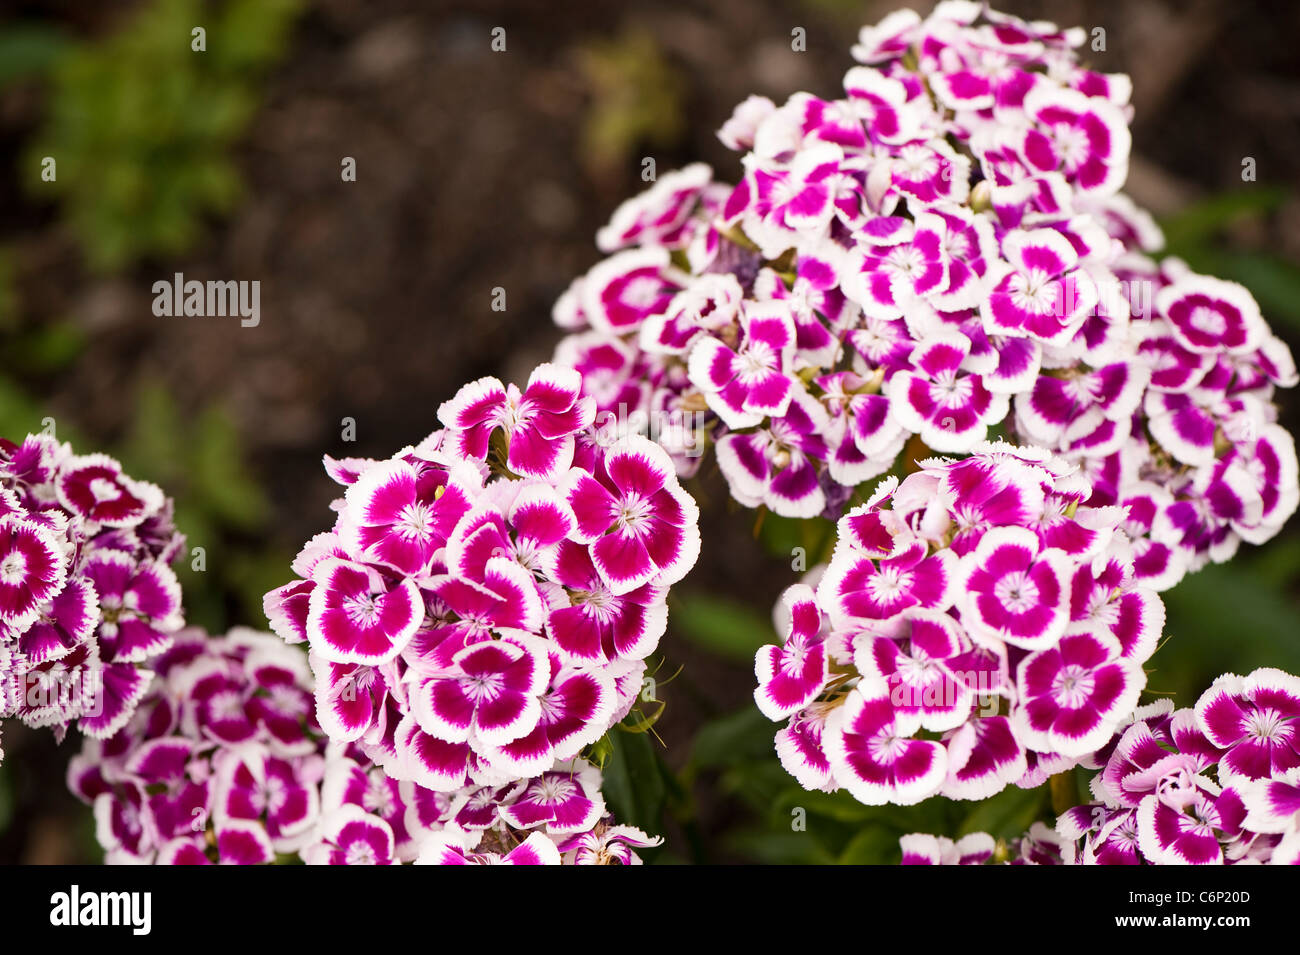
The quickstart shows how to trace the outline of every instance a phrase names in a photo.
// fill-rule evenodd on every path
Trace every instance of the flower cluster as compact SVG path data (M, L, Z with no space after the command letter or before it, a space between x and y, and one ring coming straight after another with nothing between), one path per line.
M1113 737L1085 762L1100 771L1090 781L1093 802L1071 808L1058 817L1054 831L1040 822L1012 846L997 845L984 833L957 840L917 833L902 838L903 865L983 864L988 861L1083 865L1192 865L1253 863L1300 866L1300 678L1267 667L1243 676L1221 675L1191 708L1176 710L1168 699L1136 709Z
M31 726L51 726L60 740L73 721L86 735L105 739L128 721L151 679L150 662L166 649L182 624L180 587L169 565L184 545L172 522L172 505L157 486L127 476L116 461L102 454L78 455L48 434L30 435L20 444L0 440L0 717L14 716Z
M287 641L309 645L320 725L333 740L351 743L393 777L442 792L539 778L597 741L636 704L648 657L666 629L666 590L692 567L699 551L698 509L681 487L667 452L641 436L629 435L603 445L590 430L596 403L581 395L577 371L545 364L535 370L523 391L488 377L471 383L438 410L444 428L387 460L326 460L328 472L345 487L333 529L308 541L293 566L300 579L266 595L265 608L274 630Z
M1245 288L1150 258L1164 242L1152 219L1122 194L1130 147L1130 81L1081 66L1077 51L1085 32L1021 21L970 2L940 2L928 19L904 10L863 31L838 99L799 93L780 106L760 96L745 101L718 134L726 145L744 153L742 180L729 188L701 164L670 174L618 209L596 240L608 257L576 281L555 306L555 321L569 331L555 359L578 369L601 414L649 424L686 474L708 441L737 501L790 517L838 516L854 487L892 470L911 435L940 453L966 453L990 436L1045 447L1082 466L1093 478L1092 505L1127 504L1127 533L1142 541L1138 572L1160 590L1209 561L1227 560L1242 539L1256 544L1272 536L1300 502L1294 442L1276 422L1273 388L1297 384L1295 364Z
M68 768L68 787L95 810L97 837L110 863L255 865L295 856L310 864L379 864L507 861L512 863L635 864L634 849L659 843L634 828L616 825L605 811L599 771L579 761L557 765L533 780L499 788L471 786L452 793L435 792L408 781L395 781L351 744L329 741L314 717L313 680L304 654L273 636L239 628L217 639L194 629L182 631L157 663L157 676L132 719L108 739L89 739Z
M1119 736L1091 760L1100 770L1090 783L1095 802L1073 808L1057 819L1057 830L1068 848L1067 859L1082 864L1228 864L1245 862L1300 865L1300 678L1266 667L1243 677L1225 673L1188 709L1174 710L1167 700L1138 710Z
M1165 617L1161 598L1136 576L1120 508L1087 506L1091 487L1076 468L1046 452L1001 444L980 446L967 459L925 461L906 480L885 479L868 502L840 519L834 551L815 588L800 583L787 590L778 613L785 642L760 648L756 661L756 704L769 719L789 721L776 737L776 749L787 770L806 788L845 789L865 804L911 804L937 794L956 799L984 799L1012 783L1029 788L1098 750L1135 706L1146 679L1142 666L1155 650Z
M1042 822L1037 822L1021 836L1003 843L996 842L989 834L981 832L973 833L954 841L946 837L919 833L913 833L900 838L901 865L919 866L1007 864L1012 865L1066 865L1064 841L1060 835Z

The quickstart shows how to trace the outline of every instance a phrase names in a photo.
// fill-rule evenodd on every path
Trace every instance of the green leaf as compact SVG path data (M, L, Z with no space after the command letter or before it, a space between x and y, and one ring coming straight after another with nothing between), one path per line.
M732 766L743 760L774 755L773 740L777 727L752 705L709 722L699 729L695 735L689 763L693 768L700 769Z
M841 853L837 862L842 865L879 865L897 861L901 856L898 833L891 829L880 825L871 825L859 831L849 842Z
M659 760L650 735L626 733L616 730L609 734L612 750L604 769L604 795L611 809L620 822L636 826L650 833L662 832L662 817L666 794L666 789Z

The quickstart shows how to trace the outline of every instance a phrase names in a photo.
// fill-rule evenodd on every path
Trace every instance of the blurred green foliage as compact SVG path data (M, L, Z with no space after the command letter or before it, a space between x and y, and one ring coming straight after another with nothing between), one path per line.
M665 58L653 35L643 30L629 29L613 39L584 46L579 52L580 69L586 80L592 98L582 129L579 154L597 175L623 166L643 147L668 148L680 141L686 130L686 115L684 110L685 80Z
M108 38L62 50L58 42L28 33L25 49L34 57L32 42L47 55L56 54L50 67L51 91L46 121L25 155L26 184L33 196L58 195L64 216L93 270L118 270L144 256L179 254L202 234L205 216L228 213L241 194L241 180L229 151L244 133L259 103L259 80L265 69L279 58L302 0L227 0L219 5L192 0L156 0L144 6ZM43 156L57 161L57 180L45 183L40 176ZM206 51L191 50L191 31L198 26L206 30Z

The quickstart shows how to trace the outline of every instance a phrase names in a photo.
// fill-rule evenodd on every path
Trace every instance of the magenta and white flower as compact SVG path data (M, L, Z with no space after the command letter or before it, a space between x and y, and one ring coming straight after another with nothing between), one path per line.
M869 805L893 804L911 805L938 793L947 774L947 752L940 743L914 738L921 725L920 714L896 710L888 696L868 696L856 689L849 693L843 705L832 712L826 722L822 742L836 781L860 801Z
M572 466L575 435L592 424L595 413L595 400L581 395L581 379L575 370L547 364L534 369L522 393L514 385L504 386L496 378L484 378L463 387L457 395L438 409L438 418L449 429L444 441L447 451L480 461L488 458L491 436L499 428L503 430L507 449L506 465L518 475L554 478Z
M638 436L627 436L605 452L603 472L597 475L577 469L571 471L564 489L578 525L572 539L589 546L592 563L612 594L622 596L652 582L665 586L678 582L696 561L699 552L698 507L680 486L669 456L655 444Z
M941 332L922 340L915 347L910 356L911 369L896 372L886 383L891 415L908 430L919 435L926 445L940 452L966 452L986 438L988 426L1005 418L1010 404L1005 394L993 394L984 384L980 376L963 370L971 349L971 342L958 332Z
M691 351L689 360L690 380L701 390L710 408L731 428L744 428L758 424L766 417L778 417L785 414L796 386L791 376L791 367L796 345L794 323L788 307L782 302L774 302L765 308L746 307L740 319L741 341L735 350L716 338L701 338Z
M755 702L764 715L777 722L808 706L821 692L828 677L828 660L822 637L822 616L811 587L796 585L787 590L781 600L789 615L789 628L781 647L770 645L760 648L755 658L755 669L758 685L754 692Z

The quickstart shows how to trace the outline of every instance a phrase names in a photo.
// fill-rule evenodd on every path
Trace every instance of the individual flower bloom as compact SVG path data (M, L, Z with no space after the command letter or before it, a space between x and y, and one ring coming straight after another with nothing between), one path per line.
M1082 839L1082 846L1078 851L1078 865L1138 865L1144 862L1139 851L1136 812L1132 808L1115 810L1092 803L1071 808L1057 819L1057 831L1063 838L1077 843Z
M20 633L40 618L42 604L58 595L66 583L68 571L66 557L53 534L30 521L13 516L0 517L0 626Z
M887 161L893 188L912 200L926 206L944 203L964 203L969 197L971 162L968 157L956 151L944 139L932 139L924 142L916 141L901 146Z
M467 741L454 742L445 740L424 731L414 712L397 713L397 703L391 695L385 699L386 728L391 727L391 753L384 751L367 741L366 752L389 773L405 781L439 792L453 792L467 785L471 773L478 770L481 763Z
M884 368L886 375L909 367L909 358L916 344L903 320L887 320L864 315L857 327L850 328L845 335L847 341L869 369Z
M987 333L1027 337L1052 345L1063 345L1070 341L1097 304L1098 292L1094 280L1079 264L1079 255L1066 237L1049 227L1025 231L1015 229L1004 236L1001 244L1004 258L990 267L991 293L980 305Z
M793 282L787 286L786 279L772 268L762 268L755 280L752 296L759 300L782 301L789 306L795 329L795 366L826 367L834 364L841 348L837 333L853 320L856 309L839 289L841 251L838 245L828 240L802 249L795 263Z
M438 549L444 545L454 526L468 511L482 487L482 476L472 464L460 463L448 470L438 467L421 466L402 458L395 458L366 469L347 489L339 530L340 544L356 557L387 566L404 575L413 576L427 572Z
M375 765L349 758L339 747L335 746L326 752L324 775L320 782L320 812L329 813L342 806L359 806L372 816L377 816L388 824L393 833L396 854L404 861L411 861L415 856L415 846L407 829L407 801L403 784Z
M37 665L60 658L90 638L100 620L100 610L95 590L85 578L73 577L57 594L40 604L36 620L24 630L18 631L16 649L28 665Z
M1065 376L1042 373L1028 392L1016 396L1016 423L1021 434L1037 445L1062 450L1086 446L1091 454L1104 455L1117 449L1128 439L1130 422L1141 401L1149 379L1146 369L1126 361L1113 363L1094 369L1080 368Z
M819 480L817 463L826 459L829 453L825 441L829 420L824 408L801 387L795 386L785 414L767 420L763 426L751 431L732 432L718 439L716 451L719 468L727 479L733 497L748 507L766 506L780 516L806 518L819 515L826 508L826 498Z
M532 731L541 717L539 697L545 689L550 675L550 665L545 653L536 640L519 638L515 640L482 640L457 651L446 666L424 673L414 672L410 677L419 681L411 689L410 705L422 729L448 742L481 741L488 745L499 745L516 740Z
M78 457L72 457L62 462L55 482L59 503L73 514L105 527L125 527L134 525L161 508L164 502L162 491L154 485L132 479L124 475L118 462L102 453Z
M576 469L570 473L563 490L577 520L576 542L589 545L592 562L611 593L620 597L651 582L666 587L682 579L699 557L698 505L681 487L671 460L663 449L642 436L630 435L621 439L605 452L602 471L595 475Z
M839 627L865 621L884 621L913 608L941 612L951 606L956 594L958 560L950 551L940 550L930 554L924 541L917 538L899 537L886 556L875 560L850 548L838 548L818 585L819 603L827 612L834 626Z
M1186 394L1199 385L1214 363L1214 355L1209 352L1198 352L1187 349L1172 332L1170 324L1160 318L1138 325L1140 339L1137 344L1137 360L1149 367L1151 373L1149 387L1156 391Z
M782 596L782 603L789 614L789 624L782 646L768 645L759 649L755 661L755 672L758 683L753 695L760 711L771 720L779 721L808 706L821 693L828 676L826 651L822 639L822 616L811 588L801 584L790 587Z
M515 385L504 386L495 378L484 378L464 386L451 400L439 406L438 417L449 428L444 444L448 451L478 460L487 459L492 434L499 426L503 429L507 446L507 466L518 475L552 479L567 470L573 462L574 435L591 425L595 415L595 400L581 395L581 378L576 370L544 363L534 369L524 390L520 392Z
M869 805L895 804L912 805L939 792L947 773L947 753L940 743L911 737L921 728L919 714L896 711L888 695L869 698L855 688L828 718L823 733L822 743L836 780L858 800Z
M598 231L596 238L597 247L606 254L634 245L673 245L678 238L701 193L712 181L712 169L703 163L693 163L680 170L671 171L658 179L655 184L639 196L625 201L616 210L608 224Z
M1219 780L1225 784L1280 776L1300 767L1300 679L1276 669L1261 667L1244 678L1230 674L1222 675L1196 702L1195 711L1198 724L1213 745L1227 751L1219 761Z
M999 445L977 446L974 456L957 461L941 459L935 463L939 474L939 506L950 513L956 527L950 546L956 554L963 556L973 551L989 528L1008 526L1029 526L1044 510L1051 484L1049 475L1040 467L1014 456L995 456L989 453Z
M896 710L916 715L923 729L939 732L953 729L964 723L971 713L976 694L958 669L969 647L958 621L942 612L911 609L904 612L896 632L886 636L861 635L856 639L855 664L865 683L884 686Z
M1172 542L1155 538L1154 529L1174 499L1166 487L1150 482L1133 482L1125 485L1120 493L1118 503L1126 509L1127 519L1122 527L1130 542L1132 571L1135 582L1158 592L1166 590L1181 580L1187 569L1188 559L1185 551Z
M946 221L939 216L921 212L914 221L898 217L875 219L866 225L855 249L849 253L842 282L845 293L861 305L865 313L884 319L905 317L918 307L919 302L936 298L948 290L950 265L946 250Z
M1241 456L1243 465L1250 474L1258 491L1262 509L1253 523L1245 521L1245 508L1232 518L1234 531L1244 539L1255 544L1261 544L1275 536L1300 505L1300 467L1297 463L1294 438L1279 425L1266 425L1248 441L1239 443L1227 457ZM1216 470L1231 467L1221 463Z
M587 547L566 540L559 546L547 576L567 589L567 600L547 611L545 631L565 656L576 664L603 664L613 659L643 659L651 653L667 627L667 608L664 588L649 582L625 594L615 595L599 573Z
M591 397L596 405L595 425L607 417L644 407L650 384L645 380L651 373L647 357L632 344L596 330L567 336L557 345L554 360L556 364L574 368L581 376L584 395Z
M1115 558L1098 559L1091 563L1078 565L1071 581L1070 621L1066 631L1073 633L1090 632L1108 635L1116 639L1122 648L1122 655L1140 662L1149 659L1155 650L1165 623L1165 605L1153 590L1135 584L1131 568Z
M161 841L192 832L195 824L205 825L209 814L210 785L207 779L193 779L190 772L191 762L197 757L194 741L178 737L165 737L146 741L128 755L123 771L145 790L145 818L155 838Z
M226 745L234 745L253 741L258 736L258 725L250 715L251 688L239 667L230 660L215 654L207 654L179 669L168 677L169 688L179 698L181 711L180 722L185 736L192 739L210 739Z
M553 558L556 547L574 531L575 518L563 496L547 483L529 481L494 482L487 496L459 521L449 538L443 558L448 573L464 580L483 582L488 572L488 564L495 557L511 558L529 573L540 573Z
M1061 171L1077 189L1086 193L1109 195L1118 191L1127 175L1131 136L1124 113L1112 102L1048 83L1039 83L1025 96L1024 111L1031 124L1024 134L1021 149L1026 162L1031 169L1041 173Z
M1035 822L1027 833L1010 846L1014 856L1009 865L1058 865L1065 864L1065 856L1069 850L1061 836L1041 822Z
M1239 284L1210 277L1189 274L1158 290L1155 301L1157 313L1167 319L1174 338L1189 351L1196 354L1246 353L1258 348L1268 334L1268 328L1251 293Z
M573 865L641 865L642 861L633 849L650 848L663 844L663 837L651 836L636 827L612 824L603 820L590 832L579 833L561 840L556 848Z
M300 755L316 748L311 735L317 728L310 670L305 656L264 634L257 634L243 665L252 689L252 696L247 709L248 715L265 730L267 743L277 755ZM231 636L241 636L237 628L231 631ZM252 632L243 636L253 637Z
M1208 467L1214 464L1216 457L1216 435L1218 431L1218 422L1210 410L1202 406L1192 395L1149 391L1145 395L1143 411L1150 434L1160 445L1180 462L1197 467Z
M861 27L858 40L851 50L851 54L857 62L872 65L900 58L909 50L916 38L917 30L922 21L920 15L910 9L902 9L890 13L878 25Z
M1024 746L1017 737L1007 716L981 716L967 722L946 737L948 774L940 792L947 798L969 800L986 799L1021 779L1027 771L1027 758Z
M902 853L901 865L983 865L992 858L995 848L994 839L988 833L976 832L968 835L955 842L948 838L919 833L908 834L900 838L900 846Z
M104 792L94 798L93 809L97 841L106 853L106 862L112 863L145 861L156 847L147 833L144 820L145 809L144 805L145 797L142 787L130 779L118 782L113 792Z
M1244 827L1252 832L1265 833L1285 833L1300 830L1300 768L1283 773L1280 778L1260 779L1234 785L1247 811Z
M278 851L291 851L299 847L320 814L320 763L318 757L285 759L276 757L263 747L253 747L240 750L225 750L214 759L215 783L213 817L219 831L228 819L260 822Z
M947 262L948 286L935 302L936 308L947 312L977 308L986 292L984 278L991 264L998 257L998 245L992 225L987 217L976 214L964 206L939 204L928 211L943 222L943 251Z
M731 428L744 428L758 424L764 417L784 415L795 387L791 372L796 341L793 321L788 306L778 301L746 306L741 317L742 341L734 350L719 339L708 337L700 339L691 350L689 361L690 380L702 392L709 407Z
M264 826L252 821L231 820L215 831L218 864L244 866L270 864L275 860L274 850ZM189 853L189 858L171 858L171 864L194 864L193 854Z
M396 863L394 838L391 829L382 819L366 813L360 806L347 804L332 812L321 821L316 843L303 851L304 861L310 865L389 865Z
M717 132L718 139L730 150L742 152L749 150L753 145L756 132L761 123L776 110L776 106L769 98L751 94L748 98L737 106L730 117Z
M968 451L985 438L988 426L1005 418L1009 407L1008 396L992 394L984 385L980 376L963 372L962 366L970 352L970 341L957 332L942 332L928 337L917 344L911 354L912 370L898 371L886 382L885 391L890 400L890 411L894 418L908 430L920 435L923 442L935 451L961 453Z
M570 760L585 747L596 742L614 722L617 697L614 681L609 673L599 670L576 669L563 666L552 657L550 683L539 698L540 716L536 728L524 736L499 746L479 746L481 752L496 770L513 773L521 778L535 777L559 760Z
M380 667L351 663L337 663L329 661L312 652L309 656L310 665L315 677L315 715L323 731L332 739L348 742L360 739L372 726L396 680L396 673L390 670L391 664Z
M849 101L840 109L857 123L856 135L846 141L846 145L866 148L870 144L900 145L921 138L920 115L914 102L909 102L909 88L899 79L865 67L852 67L844 74L843 85Z
M775 738L775 749L783 767L804 789L830 791L837 788L831 766L823 747L822 742L827 712L823 707L815 705L792 716L786 726L777 731Z
M580 301L581 308L593 328L609 334L621 334L634 331L649 317L663 312L678 289L670 277L670 256L666 249L659 247L646 247L619 252L599 263L590 270L582 281Z
M181 589L174 572L167 565L152 561L138 561L122 551L95 551L85 562L81 571L93 585L98 596L102 621L98 631L101 654L108 662L137 663L166 649L181 624Z
M505 633L535 634L541 627L543 620L543 605L534 576L518 563L506 556L494 556L487 560L480 574L470 577L443 574L427 580L424 592L432 597L433 609L425 615L423 625L415 634L403 655L417 666L428 660L435 666L446 665L452 655L467 645Z
M734 275L727 274L705 274L694 279L691 284L675 295L662 312L649 316L640 327L639 342L642 349L654 353L680 355L690 353L692 345L705 336L729 327L739 313L745 293Z
M786 249L794 246L802 240L813 240L826 235L835 212L836 186L844 156L842 150L833 143L818 143L797 152L787 168L765 168L763 164L755 163L746 178L753 195L744 218L744 233L758 245L766 258L775 259Z
M530 780L514 801L501 809L501 816L511 826L518 829L531 829L543 825L548 835L590 831L605 813L605 803L600 791L600 771L580 760L570 764L558 763L555 769Z
M978 375L986 389L996 394L1017 395L1030 389L1039 376L1043 358L1043 346L1033 339L1006 335L988 335L977 311L971 311L969 319L963 321L957 328L971 343L970 354L966 362L966 369Z
M1145 859L1154 864L1173 865L1222 864L1225 858L1221 837L1231 824L1231 817L1222 812L1211 783L1199 777L1178 773L1164 780L1156 792L1144 798L1136 811L1139 850Z
M1018 704L1011 717L1018 736L1035 750L1067 756L1083 756L1093 751L1110 739L1120 719L1134 708L1147 679L1139 665L1120 656L1118 642L1092 634L1073 634L1062 637L1057 645L1034 652L1021 661L1017 673Z
M501 853L485 852L471 852L464 847L464 840L453 834L435 834L425 841L415 864L420 865L473 865L492 864L515 865L561 865L561 857L555 843L542 832L534 832L508 852Z
M408 578L393 582L387 581L375 568L353 562L331 558L321 562L314 570L316 585L310 595L307 628L312 649L324 659L335 663L378 664L393 659L407 644L419 626L424 610L424 603L414 582Z
M962 579L957 587L964 626L975 641L1002 641L1030 650L1051 647L1066 630L1070 613L1070 583L1073 569L1069 558L1060 550L1044 547L1037 534L1025 527L994 527L983 534L976 549L963 558Z
M1185 753L1179 750L1174 738L1172 720L1158 717L1154 719L1136 719L1122 731L1105 761L1101 771L1092 784L1093 793L1113 807L1136 808L1143 798L1154 791L1160 779L1169 773L1183 770L1196 774L1213 762L1214 758L1207 760L1194 751ZM1180 711L1174 718L1185 720L1190 711Z
M466 790L454 797L448 812L448 825L467 832L483 831L496 827L501 819L501 809L515 799L523 788L523 782L517 782L502 786L485 786Z

